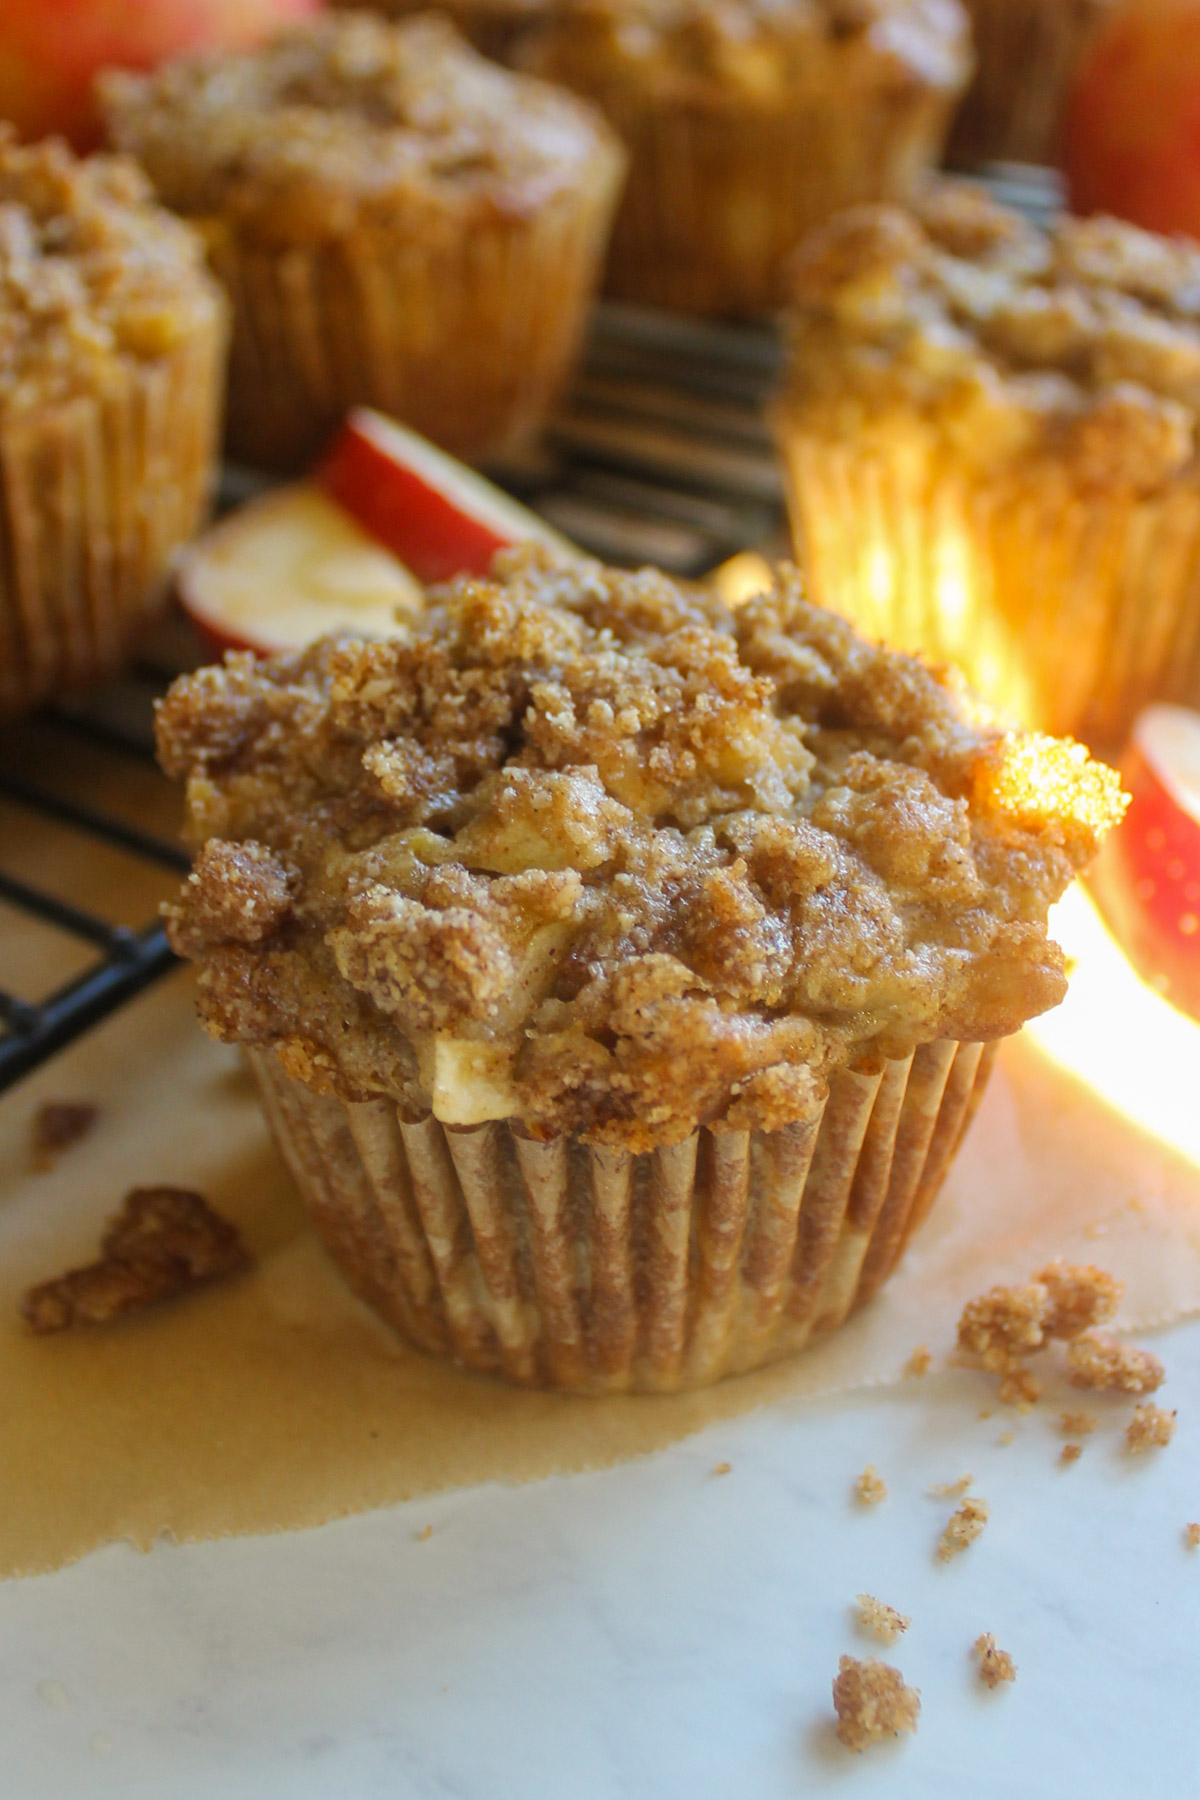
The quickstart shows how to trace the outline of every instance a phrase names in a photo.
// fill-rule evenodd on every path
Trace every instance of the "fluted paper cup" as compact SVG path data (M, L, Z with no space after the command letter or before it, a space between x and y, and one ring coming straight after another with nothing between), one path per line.
M963 0L970 17L977 71L953 125L948 150L948 160L965 167L991 161L1014 161L1053 165L1058 160L1063 114L1072 80L1088 40L1111 0Z

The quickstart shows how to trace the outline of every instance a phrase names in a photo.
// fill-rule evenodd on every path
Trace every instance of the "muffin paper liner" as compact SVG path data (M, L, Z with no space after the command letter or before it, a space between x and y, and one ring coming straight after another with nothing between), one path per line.
M1017 161L1053 165L1057 160L1065 101L1075 70L1091 32L1107 10L1109 0L964 0L971 24L978 68L949 135L948 159L963 166L990 161Z
M615 224L605 290L626 300L699 313L750 316L783 303L783 265L805 232L843 207L867 200L906 200L939 158L956 94L915 81L844 94L799 92L788 110L657 102L645 107L617 90L594 94L631 151L631 171Z
M1150 498L1116 490L1083 491L1043 462L988 482L898 431L893 449L856 447L792 428L784 419L782 433L797 551L818 600L847 616L867 636L959 666L972 687L1001 712L1035 729L1077 736L1101 750L1118 750L1140 708L1157 699L1200 705L1200 481L1192 471Z
M315 1092L284 1074L272 1052L249 1051L270 1124L328 1252L361 1296L419 1347L518 1383L586 1391L661 1391L699 1386L773 1360L834 1329L884 1281L931 1204L986 1084L994 1047L940 1040L870 1074L838 1072L818 1116L772 1132L701 1128L682 1144L642 1154L585 1145L576 1137L535 1141L509 1121L456 1129L431 1117L409 1121L386 1100L350 1104Z
M143 624L165 597L171 555L204 520L215 472L226 341L223 310L214 306L211 324L153 363L121 362L108 389L24 412L11 407L0 417L0 714L28 709L53 693L85 685L116 670Z
M570 374L596 281L621 172L615 152L599 154L587 182L528 216L445 220L420 233L374 224L314 247L266 245L241 239L217 220L204 223L212 264L231 296L235 313L229 400L228 448L237 458L268 468L297 468L320 448L353 404L372 404L429 436L449 452L475 460L518 448L535 434Z

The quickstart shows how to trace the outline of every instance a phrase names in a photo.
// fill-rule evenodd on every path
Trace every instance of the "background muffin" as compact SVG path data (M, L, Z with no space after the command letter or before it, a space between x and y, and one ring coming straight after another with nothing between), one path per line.
M188 228L152 203L148 184L131 162L104 156L80 162L59 142L19 148L0 126L0 484L5 498L0 524L0 712L14 711L114 670L163 591L170 555L197 528L208 503L224 378L225 309L221 293L204 268L203 246Z
M796 261L789 378L777 415L798 546L816 594L872 636L958 664L978 692L1024 723L1115 745L1141 706L1157 697L1200 703L1200 469L1195 458L1200 398L1200 249L1105 218L1064 218L1044 232L962 184L947 183L909 212L879 207L848 213L809 240Z
M447 15L472 45L484 55L503 62L509 61L520 36L540 15L555 4L557 0L444 0L436 9ZM429 0L371 0L370 10L387 17L398 18L429 10ZM331 0L335 10L362 10L362 0Z
M352 403L376 404L465 458L485 458L522 441L537 428L570 370L622 173L622 153L604 122L573 97L493 67L468 49L445 20L424 17L396 25L350 13L282 34L257 53L184 59L148 77L110 74L101 94L112 135L141 158L164 201L200 224L235 311L229 414L229 446L236 456L269 466L295 465L312 455Z
M607 280L608 291L623 298L704 313L754 314L782 300L781 264L805 230L854 201L907 197L939 157L949 117L970 70L967 18L954 0L639 0L563 0L520 42L522 64L597 101L631 152L631 172L615 229Z
M970 18L976 61L976 72L952 127L948 153L951 160L964 166L997 159L1053 165L1058 157L1064 109L1075 71L1092 30L1107 11L1112 0L963 0Z
M658 574L558 564L529 548L501 559L502 578L433 592L427 622L404 641L328 640L296 659L235 658L177 683L159 712L160 752L169 772L189 779L191 836L205 845L171 919L172 942L201 964L201 1011L210 1031L251 1047L270 1121L327 1245L362 1294L420 1345L520 1381L589 1388L679 1388L759 1364L831 1329L880 1285L933 1198L987 1075L990 1043L1063 996L1062 954L1045 938L1045 913L1121 808L1115 778L1074 747L973 729L952 691L912 660L866 646L840 618L807 605L794 570L733 616Z

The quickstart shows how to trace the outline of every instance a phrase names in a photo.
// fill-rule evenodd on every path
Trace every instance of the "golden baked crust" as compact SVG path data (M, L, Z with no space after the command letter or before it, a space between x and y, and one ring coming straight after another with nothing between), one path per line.
M78 160L63 143L51 140L30 147L15 144L11 127L0 123L0 416L13 416L110 389L120 368L154 362L212 326L222 299L204 268L203 246L192 230L154 203L147 179L130 159L106 156Z
M599 159L618 164L620 149L605 122L584 101L487 63L465 44L446 19L428 15L393 24L365 14L341 14L286 31L255 51L199 55L173 62L150 76L111 72L100 83L101 101L112 137L142 160L163 199L186 215L215 217L265 243L311 243L342 236L362 224L387 222L428 237L448 218L525 217L577 188Z
M887 206L852 208L809 236L793 263L790 392L808 423L850 438L900 410L939 428L967 464L1006 464L1041 453L1067 464L1081 487L1152 493L1193 461L1200 396L1200 245L1155 236L1116 219L1061 217L1046 230L1035 226L966 183L942 180L909 209Z
M653 571L628 574L527 549L501 557L494 581L467 580L432 595L428 619L411 637L373 643L336 639L264 664L242 655L177 682L159 710L160 757L169 773L188 779L191 836L206 846L170 920L175 943L203 963L201 1012L220 1036L278 1048L289 1073L352 1100L387 1094L423 1113L436 1092L471 1091L470 1111L434 1110L449 1124L510 1115L537 1137L569 1132L638 1150L676 1142L709 1121L770 1129L811 1115L831 1069L872 1065L938 1038L992 1040L1062 998L1062 955L1046 938L1045 914L1122 809L1115 777L1076 746L1010 736L974 721L948 682L911 659L864 644L842 620L809 604L794 570L735 614Z

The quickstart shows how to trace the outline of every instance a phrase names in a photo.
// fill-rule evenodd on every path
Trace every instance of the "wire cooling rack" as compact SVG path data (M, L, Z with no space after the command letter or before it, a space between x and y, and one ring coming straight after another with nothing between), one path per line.
M608 304L599 306L580 376L534 458L496 472L498 479L584 549L617 564L653 563L681 576L698 576L741 549L787 553L781 475L770 441L765 411L779 374L781 348L773 329L717 326ZM37 724L50 740L31 777L26 728L15 726L0 738L0 798L8 830L0 833L0 906L91 953L69 978L31 996L0 988L0 1091L164 975L174 960L157 917L139 926L103 918L86 903L88 851L97 844L155 870L182 872L190 862L176 841L121 818L102 801L81 801L59 777L91 752L136 769L149 781L153 764L153 702L174 675L205 658L182 616L171 615L130 674ZM24 820L53 825L67 836L66 875L56 890L10 868ZM988 170L988 184L999 197L1036 217L1057 205L1058 189L1048 172L1013 167ZM264 484L250 472L227 469L220 500L227 508ZM71 846L77 851L78 873L72 878Z

